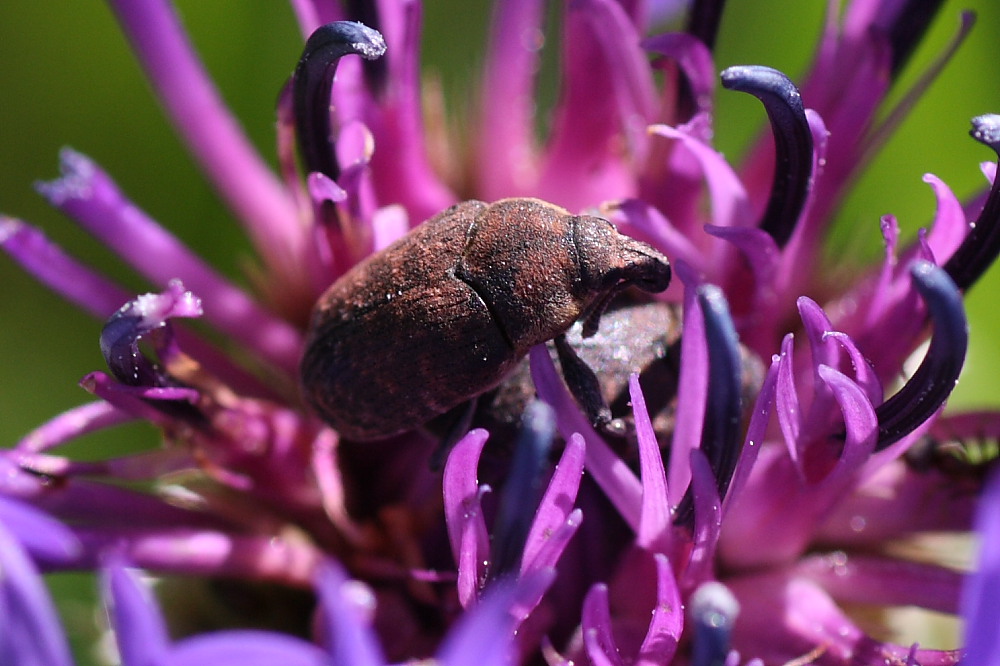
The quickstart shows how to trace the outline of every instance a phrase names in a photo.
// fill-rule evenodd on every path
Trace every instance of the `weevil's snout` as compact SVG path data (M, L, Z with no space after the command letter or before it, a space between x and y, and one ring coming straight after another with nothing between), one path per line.
M630 239L624 246L622 255L627 263L623 271L624 281L644 291L651 293L658 293L663 291L669 286L672 274L668 259L661 253L647 244Z

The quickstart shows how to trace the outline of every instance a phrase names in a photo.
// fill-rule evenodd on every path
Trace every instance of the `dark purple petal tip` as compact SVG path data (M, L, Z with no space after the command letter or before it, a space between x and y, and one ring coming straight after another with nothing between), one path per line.
M387 49L382 34L358 22L338 21L321 26L308 39L293 76L293 102L296 130L301 156L307 172L320 172L335 181L339 173L330 118L331 92L333 80L340 58L346 55L358 55L369 60L380 58Z
M944 402L955 387L965 359L968 345L968 328L960 291L945 270L929 262L919 260L910 269L914 284L927 304L932 325L932 338L925 357L917 370L900 390L876 409L879 431L877 449L883 449L910 433L934 414Z
M725 0L697 0L691 4L687 20L686 32L697 38L712 51L715 43L725 4Z
M972 127L970 134L974 139L1000 153L1000 114L985 114L973 118L971 121Z
M554 410L546 403L536 400L528 405L522 419L522 428L516 447L510 473L504 485L493 536L493 566L490 573L493 579L518 569L543 486L543 474L547 467L548 454L556 432L556 422Z
M775 143L775 161L774 176L768 205L759 224L775 241L779 248L784 246L790 238L804 206L812 184L813 154L813 138L798 89L783 72L764 66L734 66L723 71L721 75L722 84L725 88L748 93L758 98L764 106L770 122Z
M986 202L979 217L961 244L943 266L945 270L960 290L964 291L970 288L993 264L1000 253L1000 183L995 179ZM970 134L973 138L992 149L1000 156L1000 114L987 114L973 118Z
M139 345L142 339L154 331L162 329L169 335L167 320L172 317L197 317L202 314L200 300L184 288L180 281L173 281L163 294L144 294L126 304L108 319L101 332L100 347L109 368L118 380L129 386L165 386L170 385L165 376L140 350Z
M714 666L727 663L726 658L729 652L731 636L739 610L739 604L731 592L721 583L713 581L702 585L695 591L690 600L690 616L694 629L694 637L692 661L693 666Z

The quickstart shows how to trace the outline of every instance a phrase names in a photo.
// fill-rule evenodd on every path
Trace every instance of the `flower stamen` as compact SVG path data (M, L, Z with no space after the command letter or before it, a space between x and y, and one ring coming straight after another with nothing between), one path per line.
M725 88L749 93L759 99L764 107L771 125L775 146L774 175L767 207L758 226L769 234L780 249L788 242L804 207L812 182L813 154L813 138L798 89L783 73L772 68L761 66L735 66L724 70L721 75L722 84Z
M968 290L985 272L993 263L1000 254L1000 186L995 178L992 187L981 214L960 246L944 265L944 269L961 291ZM976 140L994 150L1000 158L1000 114L987 114L973 118L970 134Z
M380 33L360 23L343 21L337 21L320 27L309 38L293 76L293 105L299 148L307 173L318 172L335 181L341 171L337 162L330 118L331 91L333 80L340 58L346 55L354 54L370 60L381 57L385 51L385 43Z
M948 397L955 386L965 358L968 344L968 327L959 290L946 271L926 261L918 261L909 269L915 286L923 297L929 309L933 332L927 353L917 370L900 390L876 409L879 432L876 450L882 450L908 434L932 416Z

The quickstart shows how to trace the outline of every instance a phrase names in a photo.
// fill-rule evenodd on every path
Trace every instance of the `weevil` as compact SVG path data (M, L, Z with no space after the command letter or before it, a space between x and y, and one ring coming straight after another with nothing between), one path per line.
M362 441L386 438L418 427L494 388L512 371L532 346L552 340L566 350L565 333L579 319L584 337L592 337L610 300L630 286L653 294L667 289L671 274L668 259L649 245L620 234L609 221L596 216L574 215L559 207L536 199L506 199L490 204L472 200L457 204L413 229L409 234L350 269L323 293L313 312L300 369L305 395L312 407L345 438ZM564 375L597 426L608 426L610 411L593 398L592 387L580 386L579 372L568 373L564 362ZM594 375L578 367L592 383Z

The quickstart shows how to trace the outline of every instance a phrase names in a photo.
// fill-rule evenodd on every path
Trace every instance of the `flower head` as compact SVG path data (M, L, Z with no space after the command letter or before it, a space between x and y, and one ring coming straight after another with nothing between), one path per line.
M940 3L832 3L813 67L800 86L774 68L742 64L721 71L721 87L759 99L769 130L736 167L712 145L716 72L712 54L721 3L693 2L684 29L664 33L651 20L662 3L579 0L561 10L559 93L539 140L535 94L544 4L533 0L496 2L468 138L449 152L471 156L463 174L435 168L440 144L420 103L420 3L291 3L305 38L301 57L277 101L278 172L269 170L225 108L167 0L137 3L110 3L163 105L194 157L243 224L258 257L253 290L230 280L144 211L91 158L65 149L61 177L36 187L47 200L109 247L152 286L139 296L61 250L27 221L0 219L0 245L33 275L104 323L99 339L106 366L80 381L94 399L42 425L0 456L0 542L4 655L24 663L70 663L37 570L99 569L122 663L384 663L432 657L446 664L493 662L685 663L954 664L961 652L898 644L869 630L845 609L853 604L958 612L963 576L955 569L898 554L895 542L934 531L969 532L977 506L987 518L997 501L982 479L995 456L957 458L948 451L977 434L997 438L995 413L940 415L965 361L969 333L962 298L1000 254L1000 187L963 206L943 182L928 176L939 205L926 232L904 246L894 217L882 217L883 261L843 282L817 268L835 210L877 146L948 57L933 66L892 113L882 115L888 94ZM355 331L370 344L329 380L345 391L332 407L378 420L392 393L441 415L376 442L360 442L324 423L299 393L301 358L338 353L309 310L332 282L361 311L388 307L409 288L450 314L455 306L430 285L410 283L416 264L468 250L479 219L450 236L432 235L383 282L356 267L435 215L486 208L474 201L514 198L543 199L574 214L609 218L658 267L643 294L619 293L624 270L607 270L596 298L523 358L507 351L502 382L470 380L457 354L411 353L404 342L462 334L476 355L495 354L457 314L428 323L401 310L394 327ZM319 603L310 641L268 631L234 630L174 640L132 566L158 573L271 583L315 591ZM510 309L509 287L546 290L484 251L481 281L462 264L443 268L442 279L463 280L474 303L493 317ZM76 438L130 421L155 424L163 444L118 457L82 461L58 450ZM576 235L565 247L513 231L518 250L548 265L557 246L575 257L574 289L593 277ZM982 573L969 579L965 600L970 627L982 626L995 537L986 526ZM1000 116L973 118L973 138L997 151ZM518 351L516 327L545 328L531 318L498 322L499 336ZM984 660L992 647L974 635L969 653ZM475 402L453 411L445 391ZM16 638L26 625L42 640ZM954 49L972 27L966 15Z

